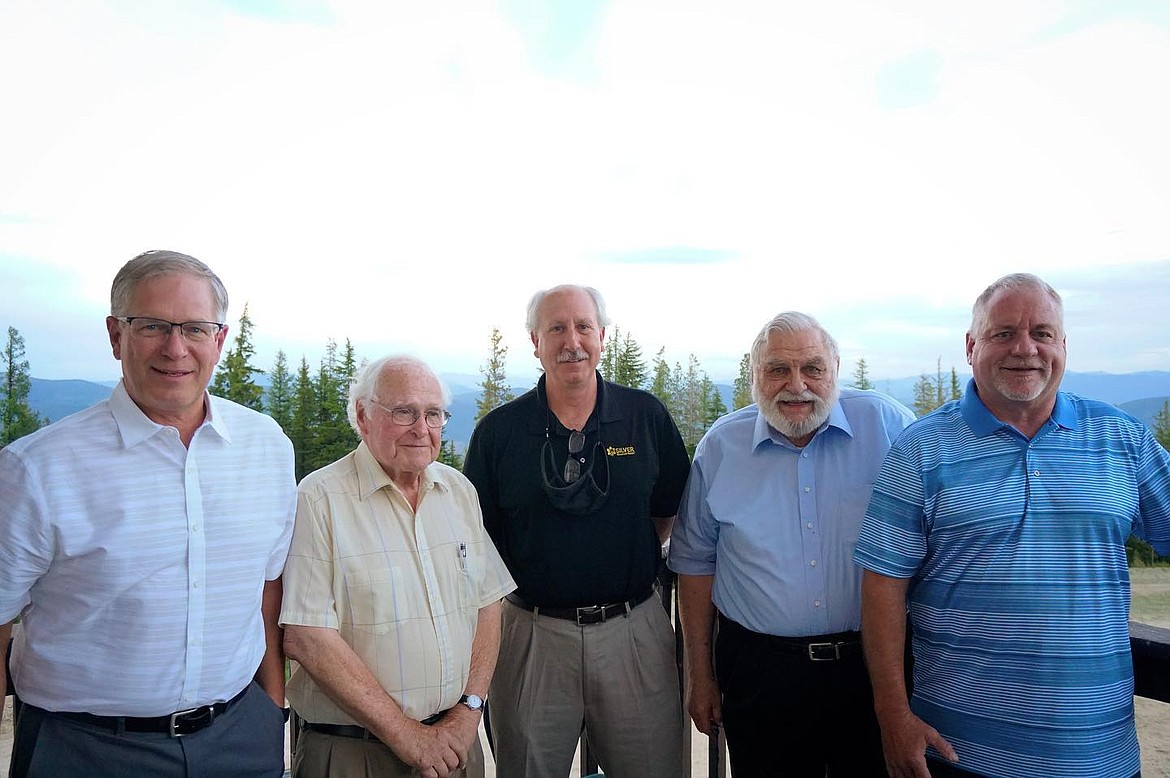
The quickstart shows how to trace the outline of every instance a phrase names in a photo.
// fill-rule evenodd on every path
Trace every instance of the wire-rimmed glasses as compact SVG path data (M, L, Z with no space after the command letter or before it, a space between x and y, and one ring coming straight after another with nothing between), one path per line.
M400 426L411 426L416 423L420 416L424 419L426 426L433 429L441 428L447 424L452 414L444 409L429 409L423 412L413 407L408 406L388 407L374 400L369 400L370 403L380 408L388 414L392 422Z

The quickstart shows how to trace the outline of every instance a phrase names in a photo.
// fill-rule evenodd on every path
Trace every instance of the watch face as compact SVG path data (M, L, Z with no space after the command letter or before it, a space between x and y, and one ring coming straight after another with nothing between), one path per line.
M461 701L463 703L472 710L478 710L482 708L483 704L483 700L479 696L472 694L474 695L464 695Z

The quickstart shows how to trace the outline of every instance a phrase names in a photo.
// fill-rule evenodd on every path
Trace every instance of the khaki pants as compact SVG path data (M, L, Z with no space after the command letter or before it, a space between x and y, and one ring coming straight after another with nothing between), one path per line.
M652 597L625 616L583 627L566 620L541 616L505 601L500 653L489 697L489 717L499 778L562 778L569 774L578 740L584 728L606 778L677 778L687 774L683 758L683 721L675 660L674 632L658 597Z
M378 741L338 736L303 729L298 739L292 766L292 777L297 778L417 778L418 773L399 758L389 747ZM484 758L478 736L468 754L467 766L462 770L452 771L449 775L455 778L484 778Z

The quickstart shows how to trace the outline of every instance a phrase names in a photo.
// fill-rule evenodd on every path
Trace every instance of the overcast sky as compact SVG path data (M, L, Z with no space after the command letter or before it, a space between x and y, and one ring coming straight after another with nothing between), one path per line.
M729 378L761 325L779 310L800 309L820 318L842 345L842 374L864 356L874 378L903 377L954 365L967 375L962 340L974 296L1004 272L1040 273L1065 295L1070 371L1170 370L1170 100L1170 4L1162 0L757 2L521 1L428 3L367 0L44 2L0 2L0 323L21 330L34 377L100 379L119 376L103 330L111 278L123 262L149 247L190 252L216 269L232 293L231 325L248 302L260 367L270 367L277 347L316 366L328 338L353 340L361 357L411 351L447 372L475 373L486 358L492 326L502 329L511 373L531 373L536 365L522 322L531 292L563 281L592 284L606 295L615 324L633 333L649 359L662 346L673 363L694 352L713 379Z

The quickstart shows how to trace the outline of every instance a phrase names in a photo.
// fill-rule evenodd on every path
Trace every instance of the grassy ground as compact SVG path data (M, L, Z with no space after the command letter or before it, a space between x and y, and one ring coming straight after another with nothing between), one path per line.
M1130 569L1132 598L1131 607L1131 620L1137 621L1170 629L1170 567L1153 567L1151 568L1134 568Z

